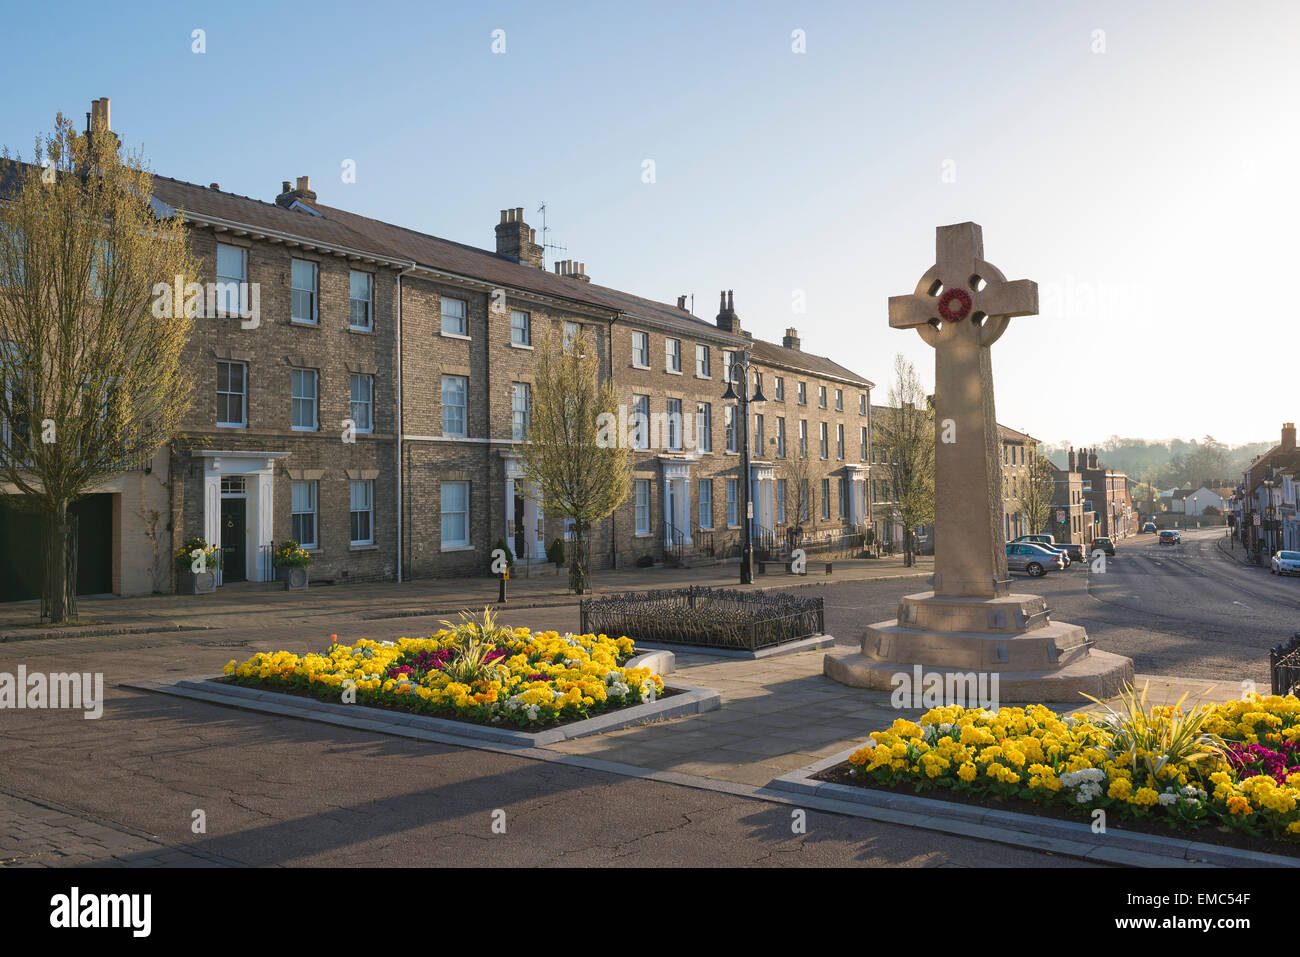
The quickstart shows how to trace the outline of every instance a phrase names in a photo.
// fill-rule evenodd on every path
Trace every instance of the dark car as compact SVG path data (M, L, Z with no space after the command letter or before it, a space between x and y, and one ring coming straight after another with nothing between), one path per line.
M1109 556L1115 556L1115 548L1112 541L1109 537L1098 537L1093 540L1090 546L1090 553L1100 550Z
M1157 532L1157 525L1153 522L1146 522L1142 528L1142 533L1153 532L1151 533Z
M1179 531L1167 529L1159 533L1159 545L1174 544L1181 544L1181 535Z
M1086 559L1086 548L1083 544L1063 543L1056 546L1065 550L1070 559L1074 562L1083 563Z

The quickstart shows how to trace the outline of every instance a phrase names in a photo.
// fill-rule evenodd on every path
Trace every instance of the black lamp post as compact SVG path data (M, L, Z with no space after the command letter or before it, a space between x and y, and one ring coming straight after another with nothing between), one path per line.
M733 427L740 429L742 465L742 475L740 483L742 490L741 508L743 531L740 577L740 584L753 584L753 567L752 524L750 490L749 403L762 403L766 401L760 385L756 385L751 397L749 371L751 367L751 355L747 352L740 352L734 356L728 374L727 388L723 396L723 400L739 402L738 417L733 418ZM738 370L741 377L735 377Z

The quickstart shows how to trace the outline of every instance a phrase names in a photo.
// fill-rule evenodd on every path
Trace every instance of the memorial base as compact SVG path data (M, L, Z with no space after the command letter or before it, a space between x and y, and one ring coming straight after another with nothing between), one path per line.
M1086 703L1085 694L1101 698L1113 697L1134 680L1132 659L1093 649L1083 626L1051 621L1045 600L1035 595L1011 595L988 598L939 597L930 592L903 597L896 619L867 626L858 652L839 649L825 655L823 673L842 684L876 690L895 690L903 674L910 683L918 665L923 674L998 674L998 696L1001 701L1023 703L1050 702Z

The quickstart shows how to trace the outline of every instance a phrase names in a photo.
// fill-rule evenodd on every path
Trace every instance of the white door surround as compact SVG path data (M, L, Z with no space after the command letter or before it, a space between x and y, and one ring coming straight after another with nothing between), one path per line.
M288 457L290 453L240 450L200 450L194 454L204 459L203 510L203 537L211 545L221 548L221 480L223 476L239 475L245 477L245 495L248 503L246 521L245 562L248 581L268 581L274 579L274 570L270 567L269 552L273 537L274 465L276 460ZM218 569L217 578L221 583L221 573ZM269 557L259 560L264 553Z
M541 505L539 493L526 481L522 461L514 454L502 453L504 468L505 488L504 503L507 546L514 551L513 525L515 521L514 500L517 495L523 499L523 531L527 554L519 557L545 560L544 523L544 511Z
M661 456L662 474L662 499L664 508L665 534L665 546L674 545L671 528L676 528L682 537L681 544L692 545L691 519L692 515L691 460L669 459Z

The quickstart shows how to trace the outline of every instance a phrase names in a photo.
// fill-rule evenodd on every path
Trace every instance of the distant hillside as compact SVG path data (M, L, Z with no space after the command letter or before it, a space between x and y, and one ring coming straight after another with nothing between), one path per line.
M1159 441L1113 436L1095 446L1100 463L1105 467L1122 470L1135 480L1147 481L1162 488L1190 483L1197 486L1226 480L1235 485L1246 467L1258 456L1276 444L1276 440L1251 443L1233 447L1221 444L1208 435L1199 440L1178 439ZM1044 444L1043 449L1057 468L1064 468L1067 463L1069 443L1057 445Z

